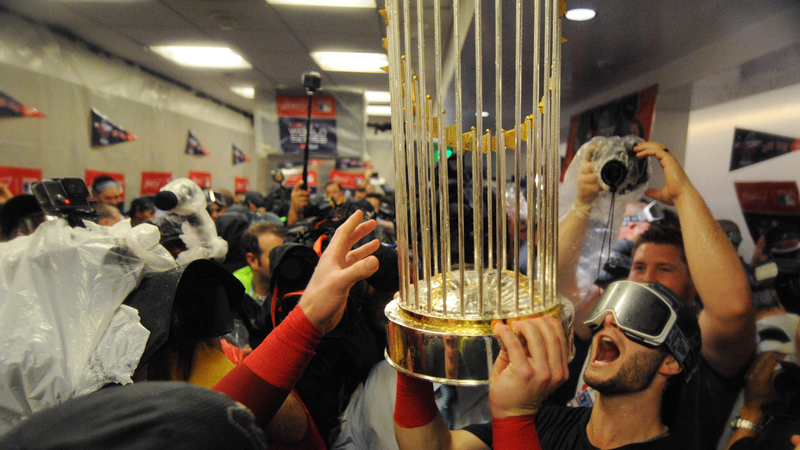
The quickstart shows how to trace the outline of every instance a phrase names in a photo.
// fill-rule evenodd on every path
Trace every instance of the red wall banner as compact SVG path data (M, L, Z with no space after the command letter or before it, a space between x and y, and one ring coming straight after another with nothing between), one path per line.
M42 180L42 173L41 169L4 166L0 166L0 182L6 185L14 195L31 194L31 188L33 183L38 182Z
M308 183L310 188L316 188L318 184L318 179L316 170L308 170ZM293 187L299 183L302 178L302 173L292 175L288 176L285 182L286 186Z
M800 194L797 183L793 181L786 182L734 182L737 197L749 231L754 241L758 241L759 237L775 227L797 228L800 223Z
M210 189L212 186L212 177L210 172L193 171L189 171L188 178L195 182L203 189Z
M334 169L329 171L329 180L332 181L338 182L343 189L354 189L360 185L364 180L365 176L364 172L351 173Z
M249 184L249 178L243 177L234 177L235 194L245 193L250 191Z
M162 187L172 181L172 172L159 172L143 171L141 174L141 181L140 196L152 196L157 194Z
M125 176L123 173L119 173L104 171L93 170L89 169L85 169L85 181L87 186L91 191L91 186L94 179L102 175L105 175L109 176L117 182L121 186L121 190L120 195L121 200L125 200Z

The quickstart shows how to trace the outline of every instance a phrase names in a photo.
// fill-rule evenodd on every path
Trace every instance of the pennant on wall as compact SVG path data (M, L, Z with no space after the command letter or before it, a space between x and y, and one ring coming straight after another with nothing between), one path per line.
M189 129L186 148L185 153L190 155L203 156L207 156L211 154L207 149L202 146L194 134Z
M31 107L22 104L11 96L0 90L0 118L29 117L47 117L46 115Z
M249 162L250 158L240 149L234 144L232 145L233 165L236 165L245 162Z
M116 124L93 108L91 108L91 147L102 147L124 142L133 141L137 140L135 136Z
M747 166L765 161L791 152L800 150L800 139L776 135L744 129L736 128L732 148L732 152L729 171L732 171Z

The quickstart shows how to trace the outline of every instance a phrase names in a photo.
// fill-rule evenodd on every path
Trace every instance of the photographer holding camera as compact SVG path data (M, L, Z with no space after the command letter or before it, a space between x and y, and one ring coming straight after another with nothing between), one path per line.
M633 252L631 269L627 280L643 282L657 282L670 288L688 305L694 307L698 296L703 299L698 318L702 333L702 356L698 372L688 385L671 387L679 391L665 397L665 421L670 427L670 434L676 434L685 444L684 448L713 448L736 398L746 370L751 360L755 343L755 319L748 281L735 249L714 218L705 202L678 162L665 146L654 142L642 142L631 148L638 159L656 157L662 168L666 182L661 189L648 189L645 195L676 208L683 233L653 227L639 237ZM583 154L577 179L577 195L569 210L559 223L559 292L576 304L575 336L586 340L592 335L583 323L585 316L594 306L600 294L599 288L590 289L585 295L578 289L576 270L583 242L596 201L603 190L592 163L594 148L590 145ZM577 402L587 404L591 399L579 379Z

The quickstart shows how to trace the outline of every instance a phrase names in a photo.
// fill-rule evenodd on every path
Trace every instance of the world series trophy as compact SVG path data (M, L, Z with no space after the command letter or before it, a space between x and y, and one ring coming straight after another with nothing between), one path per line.
M388 329L387 361L396 369L407 374L450 385L486 385L500 347L491 327L495 321L508 322L548 314L560 320L572 348L572 304L556 294L557 216L558 206L561 31L560 19L567 10L563 0L516 0L513 12L502 10L512 2L500 0L474 0L474 10L462 12L460 0L444 6L441 0L386 0L385 21L388 33L383 45L388 50L395 175L395 192L400 280L399 296L387 305ZM515 86L503 85L503 65L514 60ZM514 106L513 128L503 129L504 102ZM462 94L474 88L474 109L464 105ZM485 104L495 112L484 133ZM514 41L503 35L509 28L515 30ZM494 45L493 60L482 58ZM514 45L513 59L504 55ZM530 115L522 118L523 106ZM474 61L468 57L474 46Z

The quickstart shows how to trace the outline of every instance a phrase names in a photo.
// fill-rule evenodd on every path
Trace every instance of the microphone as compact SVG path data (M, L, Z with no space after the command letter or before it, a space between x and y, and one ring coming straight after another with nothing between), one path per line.
M163 211L168 211L173 209L178 206L181 202L177 195L173 192L169 191L161 191L156 194L154 199L154 203L157 208Z

